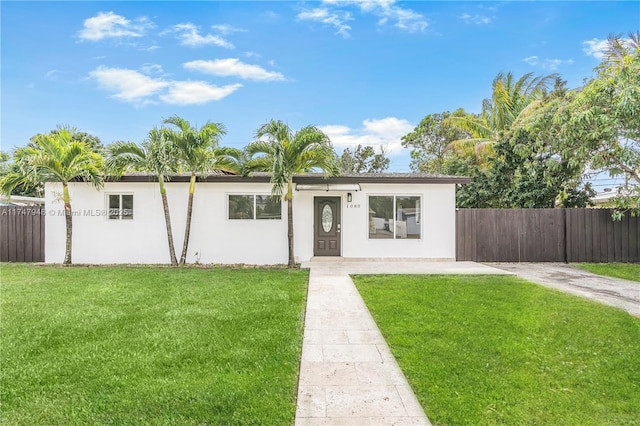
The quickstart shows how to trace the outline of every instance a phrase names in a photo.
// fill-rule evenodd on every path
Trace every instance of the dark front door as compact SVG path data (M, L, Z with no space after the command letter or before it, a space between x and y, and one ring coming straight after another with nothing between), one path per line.
M340 215L340 197L314 197L314 256L341 256L340 237L341 230Z

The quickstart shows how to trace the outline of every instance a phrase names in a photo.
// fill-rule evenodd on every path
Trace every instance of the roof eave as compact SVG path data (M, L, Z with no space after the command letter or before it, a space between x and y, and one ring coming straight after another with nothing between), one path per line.
M293 178L293 183L312 184L326 183L339 184L357 183L364 184L466 184L471 181L469 177L453 176L429 176L419 175L413 176L409 174L400 176L380 174L376 175L359 176L355 175L351 176L332 176L310 175L298 175ZM244 176L234 175L213 175L197 178L198 182L255 183L266 183L270 182L270 176L262 174L260 175ZM106 178L106 182L126 182L133 183L158 182L156 175L125 175L121 177L110 177ZM165 182L189 182L191 176L185 175L179 175L175 176L168 176Z

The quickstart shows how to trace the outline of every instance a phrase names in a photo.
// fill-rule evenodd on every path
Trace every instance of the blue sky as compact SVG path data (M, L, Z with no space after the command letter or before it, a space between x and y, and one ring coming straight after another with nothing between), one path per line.
M150 129L175 113L200 126L208 120L224 123L228 132L222 144L241 148L251 141L255 128L271 118L285 120L294 129L313 123L327 132L338 150L360 143L386 146L392 160L391 171L408 171L408 151L400 149L400 137L409 131L427 114L460 108L479 113L482 100L490 95L491 81L499 71L512 71L514 75L560 73L573 88L580 84L598 63L598 50L609 33L626 34L640 28L640 2L486 2L350 1L328 0L309 2L98 2L2 2L1 146L6 151L25 144L32 135L53 129L59 124L68 124L98 136L105 143L121 140L142 141Z

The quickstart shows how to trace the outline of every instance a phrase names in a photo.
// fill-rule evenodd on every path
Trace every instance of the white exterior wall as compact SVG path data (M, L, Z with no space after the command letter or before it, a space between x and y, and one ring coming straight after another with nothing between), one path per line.
M362 191L352 192L352 202L347 204L347 191L331 192L297 192L294 196L294 211L295 251L299 261L304 261L313 257L313 200L315 196L341 196L341 214L342 256L352 258L419 258L445 260L455 260L455 184L361 184ZM369 239L368 231L369 227L368 202L368 195L380 195L421 196L421 239Z
M455 259L455 184L361 184L362 191L352 193L352 203L346 203L347 191L330 192L295 191L293 207L296 261L308 261L313 255L313 201L315 196L341 196L342 256L357 258L404 258ZM110 182L99 191L84 183L70 183L73 212L73 262L91 264L165 264L170 262L162 204L157 183ZM197 183L195 192L189 249L186 263L255 264L285 264L288 258L287 237L286 203L282 204L282 220L227 220L227 194L267 194L271 191L269 183ZM368 195L409 195L422 197L421 239L368 239ZM61 192L61 185L48 183L45 187L46 219L45 254L47 263L60 263L64 260L65 238L65 225L62 202L56 200ZM168 182L167 187L176 253L179 260L182 247L188 195L188 183ZM134 220L109 220L105 214L109 194L134 194Z
M74 263L105 264L119 263L142 264L164 264L170 261L162 201L157 183L142 183L108 182L100 192L85 183L71 183L70 188L72 209L77 215L73 217L73 246L72 259ZM227 220L226 194L270 194L270 185L266 183L236 184L198 183L195 192L187 263L199 262L204 264L215 263L281 264L287 262L286 205L281 220ZM45 257L46 263L60 263L64 260L65 238L65 217L56 213L63 210L63 203L55 201L55 193L61 193L61 185L45 184L46 210L55 212L46 216ZM179 260L183 245L189 183L166 183L176 255ZM134 220L109 220L104 214L93 216L89 213L107 209L107 196L109 194L134 194Z

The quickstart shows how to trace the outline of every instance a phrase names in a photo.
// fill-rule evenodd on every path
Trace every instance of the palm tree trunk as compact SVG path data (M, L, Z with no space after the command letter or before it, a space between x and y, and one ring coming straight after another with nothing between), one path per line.
M189 240L190 234L190 230L192 214L192 210L193 200L195 188L196 178L196 174L191 175L189 190L189 194L186 223L185 233L182 252L180 260L180 264L183 265L186 263L186 259Z
M64 207L66 230L66 243L64 263L66 265L70 265L72 262L72 213L69 190L67 182L62 182L63 188L63 195Z
M287 203L288 232L288 268L295 268L294 247L294 238L293 219L292 196L293 198L292 189L292 182L288 182Z
M178 264L175 252L174 242L173 238L170 214L166 192L165 184L162 175L158 175L158 177L164 212L165 222L170 254L171 264L173 266L177 266Z

